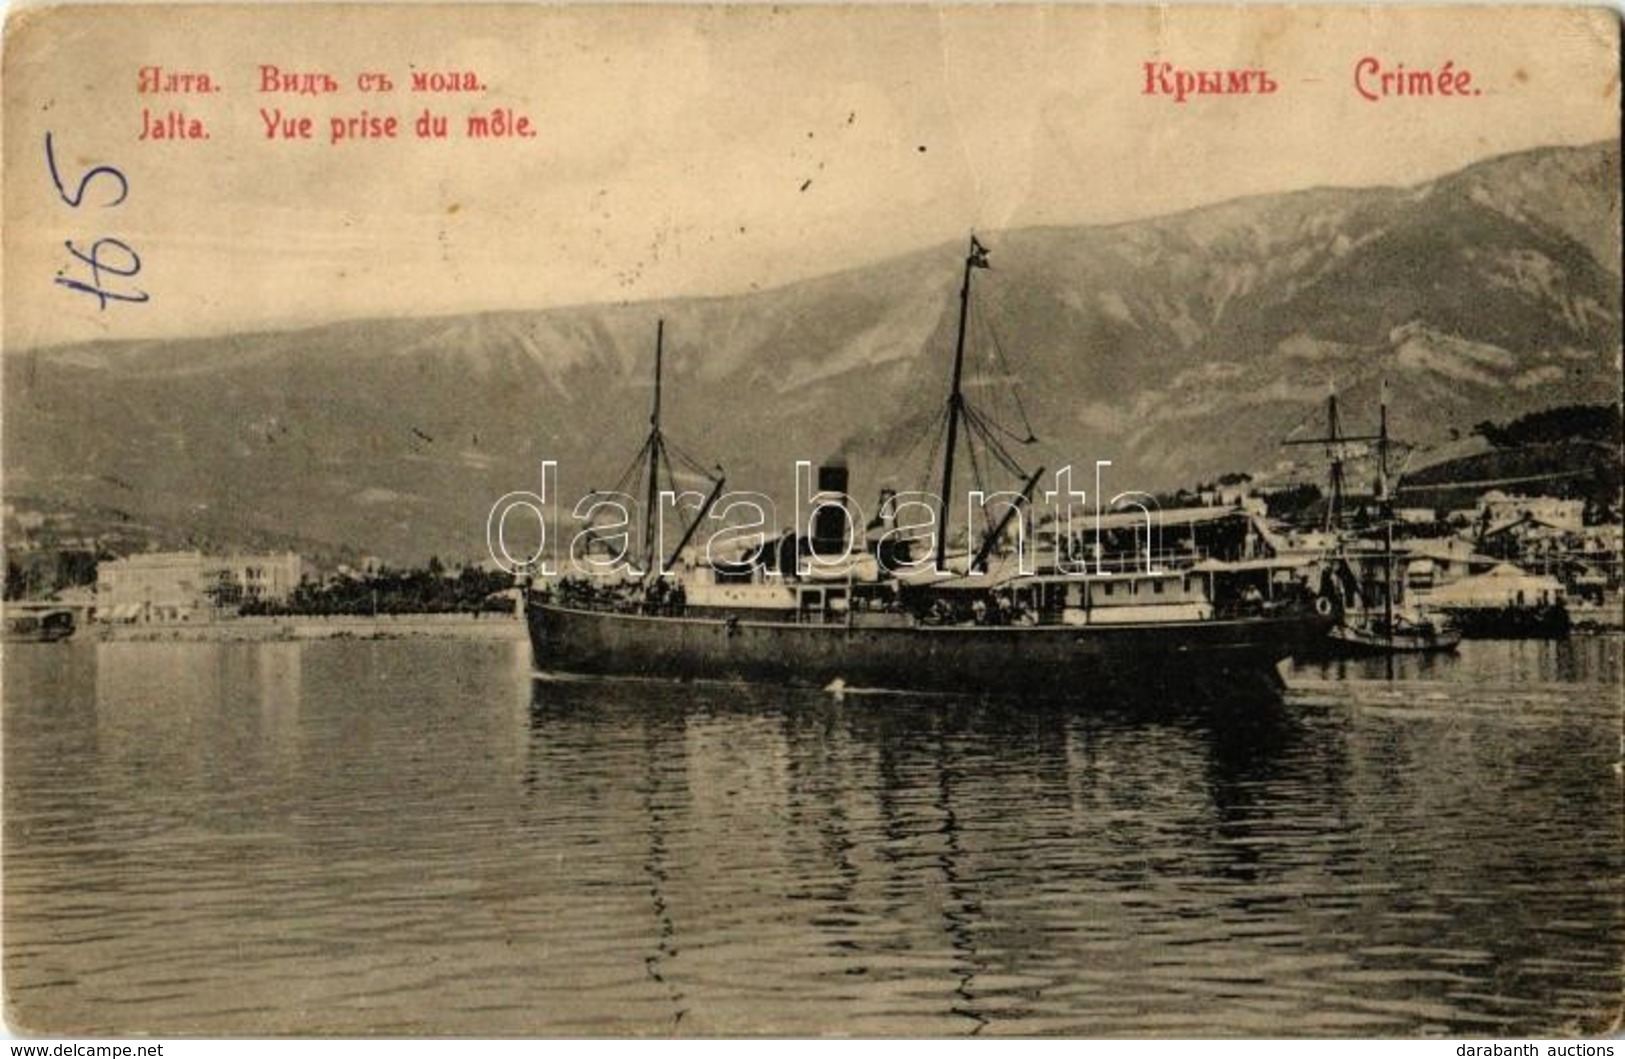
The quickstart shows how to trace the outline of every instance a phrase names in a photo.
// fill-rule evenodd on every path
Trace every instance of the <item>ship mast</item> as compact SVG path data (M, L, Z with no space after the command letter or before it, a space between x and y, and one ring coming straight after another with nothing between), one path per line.
M642 447L627 468L616 488L616 493L629 492L635 488L637 475L642 474L644 484L643 547L644 576L660 577L675 563L682 550L686 547L720 495L725 478L720 465L712 472L707 472L675 446L666 441L661 425L664 339L664 322L662 318L657 325L653 395L649 419L650 429ZM698 517L688 526L676 548L666 558L659 555L660 533L659 503L662 468L676 489L671 460L673 454L689 469L711 481L713 487L701 507Z
M1324 437L1285 440L1285 445L1323 445L1330 462L1327 508L1323 528L1327 533L1340 528L1345 488L1344 462L1346 442L1381 441L1385 447L1385 435L1344 435L1341 430L1337 395L1334 389L1327 397L1327 432ZM1382 492L1386 495L1386 456L1384 447ZM1384 431L1386 420L1386 403L1383 408Z
M1328 531L1340 525L1344 492L1343 454L1336 392L1328 394L1328 449L1332 454L1329 474L1330 478L1328 504L1324 528Z
M660 424L664 318L657 321L657 336L652 407L650 418L651 430L644 447L647 455L646 488L644 515L644 551L646 569L653 569L653 564L658 558L655 553L659 466L664 454L664 444Z
M977 459L976 444L978 438L987 451L1008 470L1026 479L1018 500L1008 507L1002 518L985 533L967 568L967 573L975 572L991 553L1001 535L1029 501L1032 490L1043 471L1042 466L1030 475L1018 465L993 434L993 428L987 419L968 404L963 395L962 382L969 313L972 270L989 268L987 249L972 234L964 266L960 296L954 360L946 412L947 420L942 478L938 497L935 565L939 571L945 568L956 452L962 420L966 430L970 456L974 467ZM1024 443L1035 441L1029 427ZM969 554L970 534L967 526L967 550Z
M1386 635L1392 637L1394 633L1394 595L1393 514L1389 494L1388 469L1388 386L1385 378L1380 391L1378 447L1378 467L1377 500L1379 512L1384 521L1384 563L1385 567L1384 612Z
M1389 439L1388 432L1388 388L1386 379L1383 379L1380 391L1378 449L1379 454L1377 500L1382 510L1390 508L1388 458Z
M938 496L938 534L935 560L938 571L944 568L948 535L948 521L959 423L964 414L964 401L961 386L968 315L971 275L973 268L987 268L987 252L972 234L964 267L959 306L958 326L950 392L948 399L946 445L941 487Z

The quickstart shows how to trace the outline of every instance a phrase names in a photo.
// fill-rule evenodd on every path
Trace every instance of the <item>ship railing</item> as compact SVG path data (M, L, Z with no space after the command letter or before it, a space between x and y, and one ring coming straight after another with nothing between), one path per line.
M1180 572L1206 559L1208 555L1206 549L1169 550L1110 553L1097 559L1087 559L1087 570L1091 573L1098 572L1116 574L1146 574L1151 575ZM1080 556L1073 562L1083 562L1085 558Z
M1304 598L1294 595L1274 598L1250 599L1243 598L1213 605L1212 617L1216 620L1231 620L1249 618L1281 617L1303 613L1309 605Z

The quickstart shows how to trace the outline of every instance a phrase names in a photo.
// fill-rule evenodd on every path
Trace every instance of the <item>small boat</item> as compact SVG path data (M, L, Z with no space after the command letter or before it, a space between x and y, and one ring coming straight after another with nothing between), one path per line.
M1361 654L1382 654L1447 652L1456 650L1462 638L1461 631L1449 622L1419 614L1409 617L1396 614L1393 618L1348 616L1328 633L1329 642L1338 653Z
M1385 528L1383 551L1374 559L1382 566L1382 576L1356 589L1362 607L1345 611L1340 621L1329 633L1329 645L1335 653L1368 654L1446 652L1455 650L1462 639L1462 629L1447 613L1402 599L1394 571L1396 561L1390 521ZM1380 604L1372 606L1372 596L1380 597Z
M20 611L9 607L4 620L4 643L51 643L70 638L76 630L74 611L67 609L40 609L32 608Z

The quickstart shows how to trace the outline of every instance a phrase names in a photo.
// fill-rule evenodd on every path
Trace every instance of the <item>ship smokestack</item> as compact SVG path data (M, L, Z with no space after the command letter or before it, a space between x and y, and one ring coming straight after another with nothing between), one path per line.
M844 458L837 456L822 463L818 468L817 481L818 499L825 503L815 514L813 526L812 552L820 558L838 559L846 553L849 546L848 535L856 530L851 514L848 492L849 472ZM853 540L850 546L857 547L862 542Z

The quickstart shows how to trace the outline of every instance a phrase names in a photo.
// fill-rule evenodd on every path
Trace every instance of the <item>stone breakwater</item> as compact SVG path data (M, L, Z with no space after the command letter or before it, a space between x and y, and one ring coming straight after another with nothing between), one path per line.
M318 639L372 639L439 638L495 640L522 640L526 634L524 624L510 615L413 614L403 615L314 617L310 616L250 617L199 622L124 624L97 623L80 629L75 638L125 642L154 641L284 641Z

